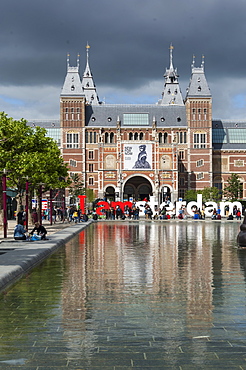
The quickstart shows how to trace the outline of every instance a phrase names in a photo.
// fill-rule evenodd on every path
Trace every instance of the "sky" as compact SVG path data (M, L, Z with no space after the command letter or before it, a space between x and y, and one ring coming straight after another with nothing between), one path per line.
M70 65L75 67L78 53L80 56L80 75L84 71L86 60L86 43L90 45L90 65L100 100L110 104L152 104L160 100L163 89L165 69L169 67L169 46L173 45L173 64L178 70L180 86L184 97L190 80L193 55L195 56L195 65L199 68L204 54L206 76L213 98L213 119L246 120L246 4L245 0L109 0L1 0L0 40L0 109L15 119L59 119L59 96L65 79L67 64L67 54L70 53Z

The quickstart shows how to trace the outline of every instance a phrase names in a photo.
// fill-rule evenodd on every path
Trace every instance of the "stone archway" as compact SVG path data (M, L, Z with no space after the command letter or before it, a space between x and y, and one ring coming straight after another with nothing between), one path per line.
M115 201L115 188L112 186L108 186L105 190L105 198L109 201Z
M150 181L146 178L142 176L134 176L130 178L129 178L124 185L123 190L123 198L124 200L128 200L133 199L137 201L144 200L146 197L149 201L149 197L154 194L153 193L152 185Z

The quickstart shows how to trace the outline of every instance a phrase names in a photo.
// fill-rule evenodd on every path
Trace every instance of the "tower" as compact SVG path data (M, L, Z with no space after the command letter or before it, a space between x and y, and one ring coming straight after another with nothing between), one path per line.
M202 57L202 62L200 67L195 67L195 57L193 57L191 77L185 101L186 109L189 141L188 142L187 158L188 166L188 189L195 189L197 190L212 186L212 96L204 72L204 57Z
M87 42L86 49L87 56L86 61L86 65L85 70L83 75L82 84L83 93L85 94L86 102L86 103L91 105L95 105L99 104L99 101L95 85L89 64L89 51L90 47Z
M177 69L173 67L173 57L172 53L174 48L171 44L170 47L170 66L168 70L166 67L166 71L164 75L165 81L163 94L162 92L162 98L158 103L158 104L167 106L170 105L184 105L184 104L179 84L178 79L179 76L177 72Z
M61 136L61 150L64 160L70 167L70 176L73 171L82 175L82 181L85 173L84 162L84 152L83 145L84 141L85 113L85 96L82 87L81 79L79 73L79 54L77 58L77 67L70 66L69 54L67 57L67 72L60 96L60 114Z

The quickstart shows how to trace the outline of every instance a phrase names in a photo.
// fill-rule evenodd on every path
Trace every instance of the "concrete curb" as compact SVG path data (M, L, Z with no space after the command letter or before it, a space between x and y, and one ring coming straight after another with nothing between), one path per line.
M65 228L49 236L49 240L45 241L30 242L22 241L8 241L0 243L0 292L4 291L19 280L23 276L35 267L42 263L44 260L65 244L76 235L94 221L90 220L87 222L73 225L67 228Z

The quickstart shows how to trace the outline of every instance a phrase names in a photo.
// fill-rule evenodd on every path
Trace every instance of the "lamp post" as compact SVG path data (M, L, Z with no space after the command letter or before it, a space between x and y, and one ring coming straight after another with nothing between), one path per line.
M6 174L6 169L3 170L2 180L3 198L3 222L4 238L7 238L7 204L7 190L6 179L7 181Z
M52 189L50 189L50 225L54 224L53 223L52 221L54 220L52 220L53 214L53 208L52 195L53 191L52 193Z
M29 200L28 197L29 187L28 176L26 179L26 203L25 207L26 221L26 229L28 232L28 204Z
M42 224L42 186L45 184L41 183L39 185L39 200L38 198L39 203L38 208L39 206L39 222L41 226Z

